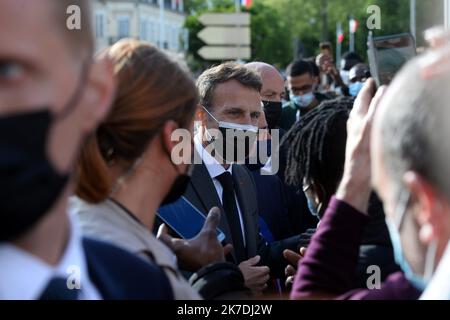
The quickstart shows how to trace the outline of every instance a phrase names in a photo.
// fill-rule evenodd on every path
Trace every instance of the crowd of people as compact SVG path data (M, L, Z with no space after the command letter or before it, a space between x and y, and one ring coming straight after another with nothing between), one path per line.
M94 55L93 34L87 18L79 31L65 28L66 9L72 0L43 0L28 2L26 11L18 0L4 0L0 5L0 181L0 299L76 300L117 299L186 300L282 298L308 299L450 299L450 151L447 101L450 97L450 52L445 41L406 64L388 87L377 87L364 60L353 52L343 55L338 69L329 44L321 43L321 53L316 57L294 60L283 73L266 62L224 62L210 67L195 80L188 67L152 44L133 39L123 39ZM186 238L169 220L194 208L204 218L194 237ZM82 12L89 12L89 0L78 0ZM162 208L171 208L173 217L162 217ZM181 221L181 227L195 223L188 219ZM187 139L173 139L180 133L187 134Z

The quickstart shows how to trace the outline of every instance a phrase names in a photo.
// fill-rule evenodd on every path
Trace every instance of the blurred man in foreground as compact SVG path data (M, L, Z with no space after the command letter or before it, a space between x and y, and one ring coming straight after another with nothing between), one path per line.
M92 60L93 40L89 23L88 1L2 0L0 6L0 192L0 299L66 299L171 299L173 295L166 277L160 269L116 247L81 237L76 221L67 212L68 197L72 192L71 176L81 143L84 139L108 113L115 89L115 84L111 62L106 58ZM78 5L82 13L82 26L80 30L70 30L66 27L67 9L72 4ZM124 268L133 272L124 274Z

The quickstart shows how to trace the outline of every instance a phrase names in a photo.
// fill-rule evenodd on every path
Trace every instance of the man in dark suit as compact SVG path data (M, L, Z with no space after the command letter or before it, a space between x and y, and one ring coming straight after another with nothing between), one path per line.
M261 236L258 225L258 205L255 183L251 173L243 166L236 163L243 163L252 143L247 140L230 137L230 132L237 134L242 133L257 132L257 125L262 109L260 92L262 84L260 76L246 67L233 63L225 63L205 71L199 78L197 84L200 93L201 105L197 114L197 134L195 138L195 164L190 184L185 194L186 198L203 212L208 212L214 205L223 209L225 218L218 227L226 234L225 242L233 244L234 249L229 259L239 265L246 281L246 285L255 292L263 291L269 278L269 268L272 275L282 278L286 264L282 251L287 248L298 248L298 237L269 244Z
M27 10L23 9L24 1L5 0L0 3L0 56L9 58L0 62L0 195L0 299L171 299L173 294L167 278L161 269L110 245L82 238L66 209L68 196L71 192L70 178L80 145L85 135L92 131L108 111L115 89L111 64L106 58L92 61L93 41L88 19L84 19L81 30L71 31L66 28L66 12L69 5L77 4L83 12L88 12L88 1L44 0L26 1Z
M311 228L315 228L318 222L309 212L304 194L300 192L285 183L285 173L287 157L287 147L284 145L273 144L274 150L279 149L264 167L264 170L268 170L277 176L261 176L258 170L254 171L249 168L252 172L258 189L258 193L260 208L260 215L265 218L269 228L276 239L282 239L286 238L292 234L300 234ZM260 74L262 81L261 97L264 105L264 113L267 123L268 128L272 136L280 142L287 131L277 126L282 113L282 101L285 96L285 82L279 71L273 66L263 62L252 62L245 65L250 69L254 70ZM280 181L283 189L279 190ZM279 205L281 200L284 205ZM260 125L260 128L265 127Z

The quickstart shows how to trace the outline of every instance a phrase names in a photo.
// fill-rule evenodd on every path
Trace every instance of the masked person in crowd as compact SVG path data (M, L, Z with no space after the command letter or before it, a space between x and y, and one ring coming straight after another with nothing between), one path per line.
M369 66L368 66L364 64L360 63L351 68L349 74L349 82L350 80L349 88L349 92L350 96L355 97L357 96L363 87L365 82L371 75Z
M349 74L351 69L358 64L363 63L362 59L357 53L353 52L347 52L342 55L340 63L340 75L344 83L347 87L350 83L350 76Z
M303 116L311 110L318 106L323 101L329 99L329 97L315 91L314 73L310 63L304 60L296 60L288 66L286 73L287 73L287 83L290 94L290 102L283 107L282 114L279 125L283 129L287 131Z
M334 96L339 95L339 96L343 95L348 96L348 71L344 72L338 70L334 63L333 58L330 54L322 53L316 57L315 61L316 65L320 71L320 89Z
M106 50L106 54L113 60L115 73L118 83L117 93L110 114L83 146L78 173L77 198L73 200L73 209L79 216L84 234L116 244L160 266L169 278L176 299L200 299L199 295L187 282L179 271L171 248L178 257L178 264L185 270L198 273L195 277L198 288L205 298L217 298L239 286L244 290L242 274L236 266L225 262L225 253L214 232L220 220L220 211L216 208L209 214L202 230L194 239L186 241L176 240L165 233L161 238L168 246L156 239L152 233L157 210L160 206L175 202L185 191L190 178L193 120L198 101L198 93L189 73L156 47L134 40L125 38ZM180 128L189 134L186 141L181 141L187 161L180 164L175 164L172 151L179 142L171 139L174 132ZM176 84L179 94L173 95L172 84ZM212 263L214 271L206 270Z
M258 224L258 204L255 184L250 172L237 162L245 163L250 151L248 141L233 139L234 134L244 135L249 132L255 140L258 129L258 120L262 114L261 89L262 85L260 75L240 64L228 62L207 70L197 79L197 85L200 95L200 103L197 114L198 130L194 140L196 154L194 158L201 160L198 164L196 159L189 187L183 196L202 212L207 212L213 207L217 206L223 209L223 218L218 226L225 234L225 242L233 245L233 251L227 256L227 260L239 266L244 276L246 285L256 294L263 292L269 279L269 272L275 277L283 277L286 264L281 252L286 248L298 248L298 239L294 238L268 244L260 234ZM223 140L228 142L225 148L229 150L240 149L240 153L229 156L223 150Z
M346 125L354 102L354 98L341 98L333 100L326 101L303 118L285 135L283 143L288 146L288 162L286 170L287 183L291 185L299 191L305 193L310 212L319 219L322 218L331 198L335 193L343 174L347 133ZM367 272L369 266L378 265L381 270L381 281L398 269L395 263L382 205L376 196L372 195L368 211L370 221L365 228L360 248L357 268L355 272L354 287L365 287L367 279L371 274ZM285 252L285 256L293 257L291 261L293 268L288 268L289 272L288 276L293 276L297 263L300 258L299 254ZM305 233L304 237L312 238L313 232Z
M271 146L274 151L266 165L262 168L279 177L278 179L261 176L259 170L251 170L257 183L257 189L266 189L257 192L261 211L260 214L268 219L270 225L270 221L279 221L276 225L270 228L273 232L275 239L280 240L302 232L311 227L315 227L317 220L309 214L306 204L306 199L303 194L297 194L294 188L284 184L284 175L286 164L287 147L275 143ZM246 65L249 68L259 73L261 77L262 83L261 97L264 104L264 113L267 119L267 124L272 133L274 129L278 129L275 137L281 140L286 131L278 127L278 122L280 118L282 110L281 102L285 94L283 91L284 85L284 81L281 75L276 68L268 64L261 62L253 62ZM258 180L277 180L281 181L283 189L278 196L278 182L274 184L274 193L267 197L265 196L266 192L270 192L271 188L262 181L258 184ZM281 213L287 210L288 218L288 223L284 226L284 214ZM283 199L281 204L273 199ZM262 120L259 121L259 127L263 126ZM311 61L309 61L311 67L316 65Z
M88 1L44 0L27 1L19 0L1 0L0 5L0 131L0 192L2 196L0 203L0 299L68 299L171 299L173 294L166 276L159 267L148 263L117 247L81 236L76 217L69 215L67 209L68 196L74 191L71 177L82 141L102 120L108 112L114 94L115 86L112 63L105 57L93 60L93 38L88 19L83 19L82 29L68 30L66 26L67 8L75 3L86 17L90 15Z
M288 217L286 198L283 184L277 175L273 175L270 171L265 171L265 165L270 157L272 151L272 147L271 143L272 139L263 113L260 117L258 124L259 130L257 142L251 152L249 157L246 161L245 165L251 172L255 181L260 219L260 228L263 235L267 242L273 242L277 240L282 240L293 236Z
M314 92L315 92L323 93L327 91L323 89L320 84L320 70L316 63L315 62L315 58L314 57L306 59L306 60L310 65L313 71L314 85Z
M285 81L277 69L271 65L261 62L253 62L246 64L247 68L254 70L260 74L262 81L261 97L264 107L264 112L267 123L268 129L271 130L278 128L278 124L282 111L282 103L285 93Z
M408 63L396 77L384 97L382 88L374 99L375 83L370 78L357 98L348 126L346 161L343 178L335 197L331 200L320 226L299 266L298 273L291 296L295 298L409 299L417 299L428 284L444 254L450 238L450 188L448 180L449 173L447 115L446 101L450 98L447 88L450 78L448 73L424 80L421 66L428 55ZM367 222L367 209L371 191L371 182L383 201L395 257L402 271L391 275L385 282L369 284L372 289L350 290L350 271L355 268L362 232Z

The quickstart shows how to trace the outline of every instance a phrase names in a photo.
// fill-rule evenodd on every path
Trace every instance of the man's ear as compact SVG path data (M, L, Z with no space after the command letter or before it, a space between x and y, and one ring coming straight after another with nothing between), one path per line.
M84 124L83 129L85 133L88 133L95 129L107 116L111 108L114 101L116 90L116 79L114 75L114 67L113 62L107 55L103 55L94 59L89 70L89 74L86 81L86 91L83 102L83 112Z
M439 237L443 219L442 215L445 215L445 207L447 204L445 198L422 176L415 172L409 171L404 176L404 182L406 186L410 191L413 201L415 219L419 225L420 231L419 235L420 239L423 243L427 244Z
M195 115L195 121L200 122L201 122L201 125L205 126L207 118L207 114L203 107L199 104L197 107Z

